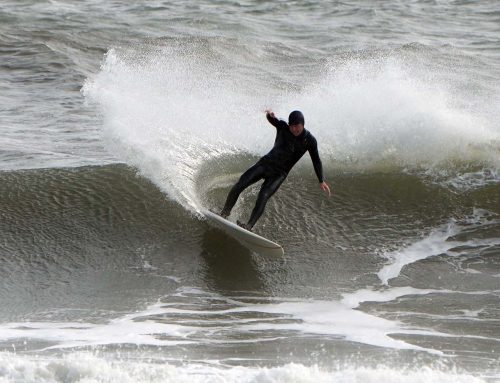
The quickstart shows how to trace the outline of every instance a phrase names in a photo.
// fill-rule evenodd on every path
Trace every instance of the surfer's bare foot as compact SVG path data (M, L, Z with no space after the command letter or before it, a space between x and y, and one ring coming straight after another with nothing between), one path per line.
M244 223L243 223L238 220L237 222L238 226L239 226L249 231L252 231L252 226L251 228L248 224Z
M219 214L222 218L227 219L229 215L230 214L225 211L223 209Z

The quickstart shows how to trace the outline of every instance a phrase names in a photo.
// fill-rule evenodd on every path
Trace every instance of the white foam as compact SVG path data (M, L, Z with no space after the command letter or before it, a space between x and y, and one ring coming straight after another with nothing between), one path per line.
M466 190L480 187L491 184L496 184L500 182L500 174L498 170L499 166L496 168L484 168L480 171L470 172L465 172L465 173L452 176L446 183L456 189L461 190Z
M458 242L446 241L450 236L457 234L458 229L454 222L451 222L434 230L425 238L401 250L387 254L386 257L392 262L383 267L377 274L383 284L387 285L389 280L398 276L403 267L410 264L429 257L441 254L458 245Z
M105 324L38 322L6 323L0 326L0 340L5 341L24 338L35 340L54 342L49 348L64 348L116 344L129 344L163 346L173 346L181 344L206 343L213 344L219 342L229 343L258 342L263 340L255 336L255 331L273 334L278 338L289 330L299 334L328 336L354 342L387 348L419 350L441 355L439 351L424 348L392 338L390 334L421 334L443 336L441 333L408 328L397 321L388 320L357 310L360 303L366 301L386 302L407 295L420 295L435 292L431 290L422 290L405 287L377 291L361 290L351 294L346 294L341 301L333 301L274 298L258 304L247 303L245 298L228 298L199 290L180 289L178 294L189 296L194 299L191 305L196 303L196 298L202 297L224 301L230 308L219 310L201 305L195 309L186 309L181 305L156 303L139 312L128 314L114 319ZM187 326L177 321L168 322L172 315L192 316ZM275 314L268 320L262 322L260 313ZM226 338L225 334L238 333L237 340ZM233 318L235 313L246 313L244 317ZM205 337L196 336L200 333L204 333Z
M27 338L33 340L53 342L57 343L49 348L64 348L116 344L127 344L169 346L192 343L184 338L198 329L190 327L147 320L136 321L140 318L146 318L151 315L163 314L165 311L160 303L156 303L139 312L125 315L114 319L105 324L99 324L76 322L29 322L5 323L0 326L0 340L7 340ZM179 339L175 340L166 340L158 338L158 334L166 334Z
M474 208L472 216L460 223L453 220L433 230L424 238L404 248L384 255L390 262L381 269L377 274L382 283L387 285L389 280L398 276L404 266L411 264L430 257L442 254L449 256L456 256L461 254L461 252L450 252L451 249L460 246L494 246L500 244L500 238L473 239L465 241L449 240L449 238L454 236L465 230L475 226L480 226L494 224L498 224L499 220L491 218L494 214L483 209ZM472 274L480 274L480 272L470 269L466 269L466 271Z
M421 350L441 355L441 352L416 346L409 343L391 338L389 334L408 333L399 322L385 319L351 308L339 302L319 301L310 302L286 302L251 308L261 312L285 315L298 320L298 323L273 323L272 328L267 324L262 323L245 326L245 329L250 331L279 330L295 331L307 334L311 334L337 336L353 342L388 348Z
M365 289L359 290L353 293L343 295L342 303L352 308L357 308L362 302L387 302L392 301L400 297L408 295L424 295L437 292L441 293L444 291L442 290L418 289L407 286L408 287L394 287L389 289L379 290L371 290Z
M381 382L390 383L480 383L485 381L482 377L466 372L460 372L453 369L436 367L409 368L405 366L395 367L342 366L326 368L313 365L291 364L275 367L224 367L191 363L186 363L181 366L174 366L167 361L155 360L150 362L138 359L130 360L123 360L81 352L67 354L62 357L35 357L24 355L18 355L0 352L0 382L5 383L9 382L44 383L75 382L96 383L100 382L137 383L145 382L152 383L185 383L224 383L228 382L253 383L276 383L280 382L313 383L333 382L352 383L358 382L369 383Z

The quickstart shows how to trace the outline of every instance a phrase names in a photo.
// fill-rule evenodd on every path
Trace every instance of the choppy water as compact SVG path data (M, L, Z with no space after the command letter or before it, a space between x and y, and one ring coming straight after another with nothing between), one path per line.
M0 304L0 380L25 382L132 381L365 382L479 382L500 380L500 127L500 7L497 1L263 2L257 1L171 2L29 1L0 3ZM335 194L330 200L320 194L309 158L303 158L271 201L255 231L284 244L285 257L266 260L206 224L198 214L200 207L219 207L240 173L270 149L274 136L262 113L268 106L284 119L293 108L304 111L307 128L317 137L327 179ZM259 187L253 187L241 197L232 218L247 217Z

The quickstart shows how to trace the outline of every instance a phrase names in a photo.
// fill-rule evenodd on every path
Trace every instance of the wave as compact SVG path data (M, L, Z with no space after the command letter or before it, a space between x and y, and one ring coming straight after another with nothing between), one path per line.
M174 40L111 50L106 54L100 73L87 79L81 90L89 102L97 105L104 122L104 130L109 149L128 163L136 167L174 200L195 213L205 203L196 191L196 181L204 164L225 156L261 156L269 150L274 139L273 129L266 123L263 110L271 106L279 116L286 118L290 110L299 108L305 112L307 126L319 140L321 153L326 168L348 172L352 171L373 172L392 170L414 173L441 182L469 185L467 174L474 174L488 182L498 183L500 137L491 96L486 98L486 91L474 93L471 88L483 86L481 82L472 84L460 94L455 91L466 80L459 78L442 80L442 74L452 63L434 74L434 66L424 69L430 57L414 63L400 52L349 57L334 61L301 79L292 73L289 86L263 77L262 73L271 63L263 61L252 71L241 64L241 51L220 39L198 39L194 41ZM485 185L479 181L472 186Z
M497 225L498 186L494 185L466 193L458 193L447 188L425 183L416 176L395 173L349 174L325 173L326 177L334 179L332 199L326 199L321 195L312 168L300 166L291 173L276 195L270 201L256 231L297 249L297 253L315 254L323 244L330 249L333 245L347 248L358 247L381 254L390 260L384 282L398 275L402 267L415 261L453 249L457 241L449 239L467 229L481 238L483 229ZM58 169L47 169L0 172L5 197L0 212L5 233L6 246L18 249L18 257L25 256L29 259L34 240L38 245L37 253L45 254L49 263L53 261L53 238L57 238L58 253L65 252L64 259L79 263L99 262L101 253L120 244L131 248L140 247L143 241L166 241L164 234L167 230L171 241L198 241L196 235L187 236L183 234L187 226L194 233L202 229L200 222L194 223L190 214L178 203L165 201L163 194L148 180L137 176L134 169L123 165ZM221 156L203 164L193 184L193 194L206 206L220 209L233 182L237 179L240 170L252 162L253 156ZM245 219L251 213L259 185L254 185L243 193L233 212L234 218ZM104 248L92 256L86 249L90 243L100 243ZM2 256L7 265L14 260L7 251ZM310 249L307 244L312 235L318 243ZM86 237L75 238L75 233L85 231ZM490 244L495 244L495 236L488 239ZM81 247L76 253L74 247Z

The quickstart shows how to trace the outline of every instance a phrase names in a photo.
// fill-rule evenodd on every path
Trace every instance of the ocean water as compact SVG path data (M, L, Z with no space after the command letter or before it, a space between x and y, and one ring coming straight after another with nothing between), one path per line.
M150 1L2 0L0 10L0 382L495 382L500 380L500 6L499 1L273 1ZM327 199L318 187L308 154L302 159L270 202L255 231L284 245L285 256L274 260L253 253L207 223L200 214L200 208L220 208L237 177L271 148L275 134L263 115L268 107L285 120L292 109L304 112L307 127L318 140L326 178L334 194ZM257 184L243 193L230 218L243 220L249 215L259 189Z

